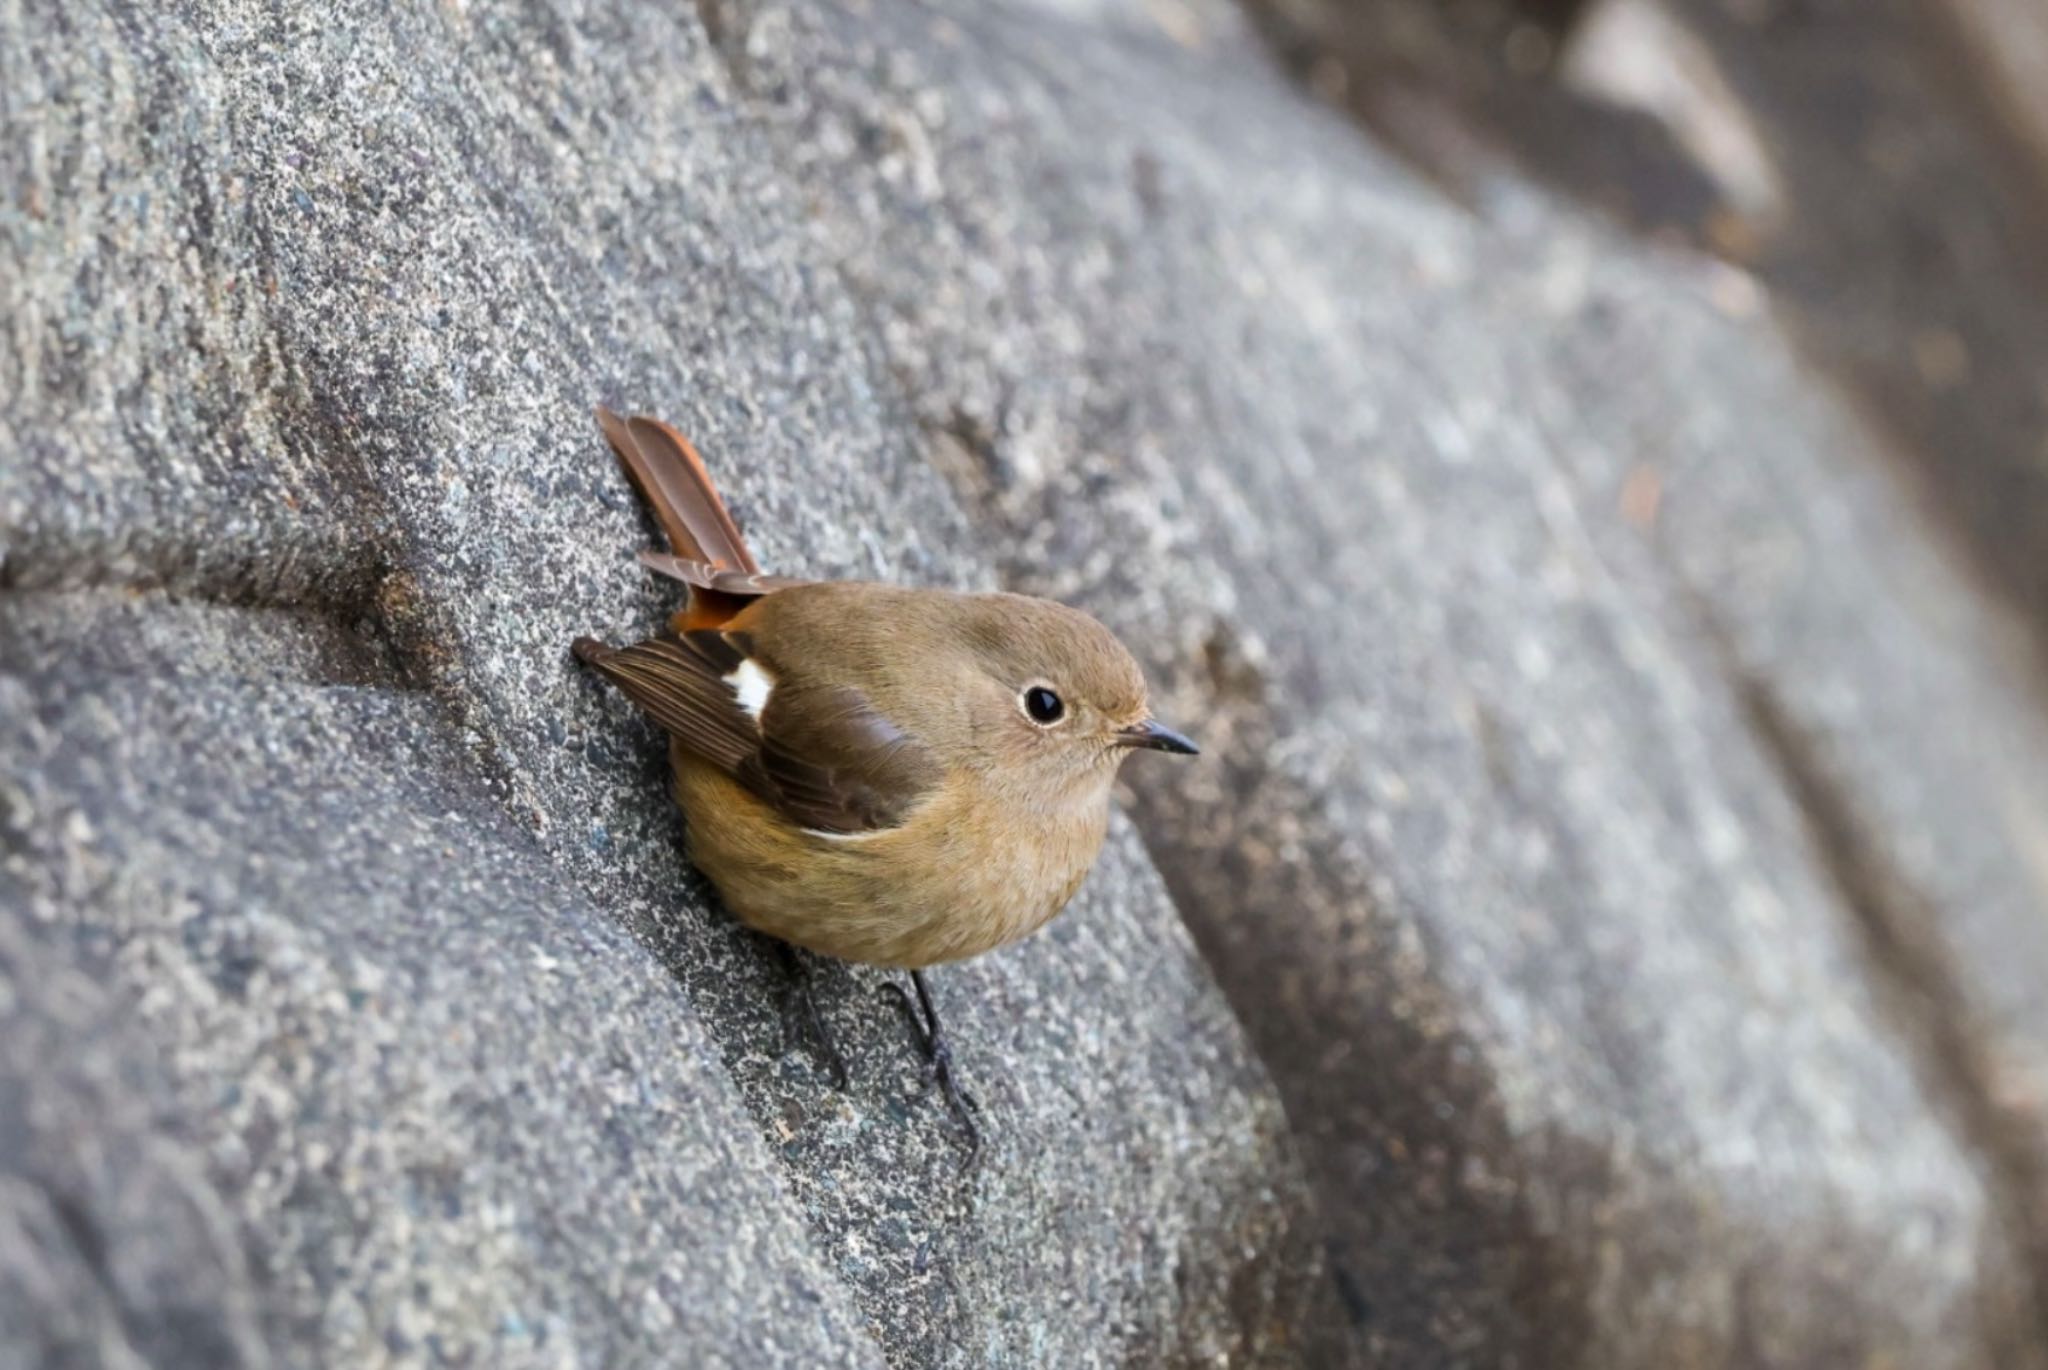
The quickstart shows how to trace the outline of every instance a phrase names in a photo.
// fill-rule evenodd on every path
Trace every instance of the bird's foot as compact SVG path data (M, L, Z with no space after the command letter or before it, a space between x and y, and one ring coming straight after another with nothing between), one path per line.
M884 982L883 990L892 995L912 1027L918 1049L925 1060L925 1084L938 1086L950 1112L962 1128L967 1142L967 1158L970 1163L978 1156L982 1139L973 1115L980 1105L958 1082L949 1043L942 1030L930 992L921 971L912 971L911 976L916 992L916 1001L895 981Z
M782 1000L782 1052L787 1055L799 1038L807 1038L815 1048L817 1059L825 1066L836 1088L845 1091L850 1081L845 1059L837 1046L815 997L812 971L799 950L786 944L780 944L791 982Z

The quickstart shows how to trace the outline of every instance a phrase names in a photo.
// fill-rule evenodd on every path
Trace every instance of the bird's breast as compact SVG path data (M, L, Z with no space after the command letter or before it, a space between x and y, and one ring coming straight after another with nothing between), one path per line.
M954 812L918 813L910 826L924 831L924 842L912 837L905 845L936 856L908 874L909 882L920 887L918 901L929 911L932 948L945 961L978 954L1028 936L1061 911L1078 891L1100 850L1106 830L1107 804L1022 815L1006 803L969 801L953 806Z
M1028 936L1063 909L1080 887L1102 844L1107 826L1107 799L1026 813L968 783L949 782L896 828L844 837L803 832L715 769L678 753L676 794L689 822L691 858L715 884L734 913L753 928L821 953L859 962L915 967L970 957Z

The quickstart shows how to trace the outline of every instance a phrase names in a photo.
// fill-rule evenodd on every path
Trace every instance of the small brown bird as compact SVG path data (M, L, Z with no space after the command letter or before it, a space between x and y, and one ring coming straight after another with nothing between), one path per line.
M1036 931L1074 896L1104 842L1113 776L1135 748L1194 755L1192 742L1152 718L1137 662L1103 625L1080 611L1032 597L907 588L864 582L813 582L762 575L691 444L665 423L598 410L598 423L667 536L669 553L641 552L643 563L690 586L688 602L662 635L623 649L580 637L573 651L614 682L669 734L675 798L687 817L689 854L742 923L785 942L836 958L910 970L924 1014L919 1033L936 1078L972 1136L922 969L995 949Z

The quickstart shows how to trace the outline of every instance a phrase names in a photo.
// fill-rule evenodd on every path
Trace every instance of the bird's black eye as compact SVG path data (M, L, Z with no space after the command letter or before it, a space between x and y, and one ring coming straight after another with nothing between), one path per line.
M1059 721L1065 715L1065 706L1060 696L1050 689L1043 686L1033 686L1026 689L1023 695L1023 704L1028 717L1034 722L1041 725L1050 725Z

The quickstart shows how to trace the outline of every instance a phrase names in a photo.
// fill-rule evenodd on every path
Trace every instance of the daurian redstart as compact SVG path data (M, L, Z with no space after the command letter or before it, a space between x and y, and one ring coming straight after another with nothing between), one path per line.
M762 575L691 444L666 423L598 410L598 423L668 538L669 553L641 552L643 563L690 586L688 601L663 634L623 649L580 637L574 653L609 678L669 734L675 798L687 818L689 854L745 925L820 954L911 971L924 1012L923 1043L951 1105L961 1108L922 968L983 953L1033 933L1073 898L1104 841L1113 779L1122 760L1137 748L1193 755L1195 744L1151 717L1143 675L1128 650L1092 616L1042 599L852 582L817 582Z

